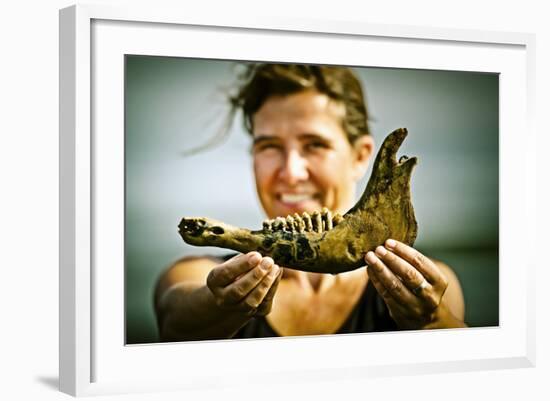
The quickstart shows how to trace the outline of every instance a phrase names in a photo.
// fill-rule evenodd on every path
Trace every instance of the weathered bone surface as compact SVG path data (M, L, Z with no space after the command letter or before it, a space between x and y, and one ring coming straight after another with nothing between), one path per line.
M358 202L344 216L333 214L325 208L320 212L297 214L264 221L262 230L253 231L228 225L208 218L183 218L179 226L179 232L185 242L199 246L213 246L232 249L244 253L255 250L266 256L270 256L281 266L311 272L338 273L355 269L364 265L364 255L391 238L412 245L416 238L418 226L415 217L410 194L410 182L412 170L418 160L414 157L410 158L403 156L397 162L396 157L397 151L407 134L407 130L403 128L394 131L386 137L375 159L372 173L365 190Z

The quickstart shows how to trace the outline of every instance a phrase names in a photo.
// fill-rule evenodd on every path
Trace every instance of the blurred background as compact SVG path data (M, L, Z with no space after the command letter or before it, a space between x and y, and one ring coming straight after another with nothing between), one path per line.
M227 249L191 247L182 241L176 229L182 216L208 216L231 224L254 229L260 228L264 217L255 193L250 152L250 139L237 115L226 139L217 146L189 156L187 152L205 144L223 130L229 111L227 96L240 71L237 62L141 56L126 56L125 125L126 200L125 255L126 340L128 344L158 342L158 336L153 308L153 292L158 276L176 260L186 255L227 254ZM369 68L353 68L363 82L371 120L370 125L377 147L388 133L399 127L407 127L409 134L397 155L417 156L419 160L412 177L412 196L420 231L414 247L427 255L445 262L453 268L462 284L466 305L466 322L470 327L498 326L499 144L499 82L497 74L463 72ZM357 191L359 196L370 175L370 169Z

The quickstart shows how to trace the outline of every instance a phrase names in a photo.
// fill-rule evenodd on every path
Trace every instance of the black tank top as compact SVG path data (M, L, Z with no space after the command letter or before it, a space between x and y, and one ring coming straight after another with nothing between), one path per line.
M385 331L395 331L399 329L394 321L390 316L386 305L370 281L368 282L361 297L344 323L335 334L354 333L378 332ZM273 337L278 337L279 335L269 324L265 317L254 317L244 326L239 330L233 338L250 338ZM223 259L227 260L236 254L225 256Z

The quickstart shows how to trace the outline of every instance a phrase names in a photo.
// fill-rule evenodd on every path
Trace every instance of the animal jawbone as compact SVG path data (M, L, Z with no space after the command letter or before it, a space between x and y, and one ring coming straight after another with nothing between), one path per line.
M254 231L236 227L204 217L184 217L179 224L179 232L185 242L198 246L213 246L231 249L241 252L257 251L266 256L271 256L280 266L311 272L330 273L334 274L355 269L364 265L364 255L391 238L412 245L416 238L418 227L415 217L410 194L410 181L413 168L418 160L414 157L410 158L403 156L397 162L396 157L397 151L407 134L407 130L403 128L394 131L387 136L377 154L368 183L358 202L343 216L333 213L325 208L319 212L297 214L264 221L262 229Z

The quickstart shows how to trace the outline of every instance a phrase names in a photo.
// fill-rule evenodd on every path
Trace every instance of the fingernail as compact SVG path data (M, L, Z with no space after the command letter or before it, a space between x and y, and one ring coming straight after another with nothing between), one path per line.
M369 251L366 255L366 259L367 263L372 264L376 263L377 259L375 255L372 251Z
M273 265L271 261L272 260L265 258L267 259L262 260L261 264L260 266L262 270L266 271L266 272L270 270L272 265Z
M395 248L396 244L396 241L392 239L388 239L386 242L386 246L389 248Z
M279 267L277 265L273 265L270 272L269 273L270 278L276 277L279 271Z
M378 246L376 249L375 253L381 257L382 257L386 255L387 251L383 246Z
M252 254L249 258L249 262L252 266L252 267L257 265L259 262L261 258L262 257L258 254Z

